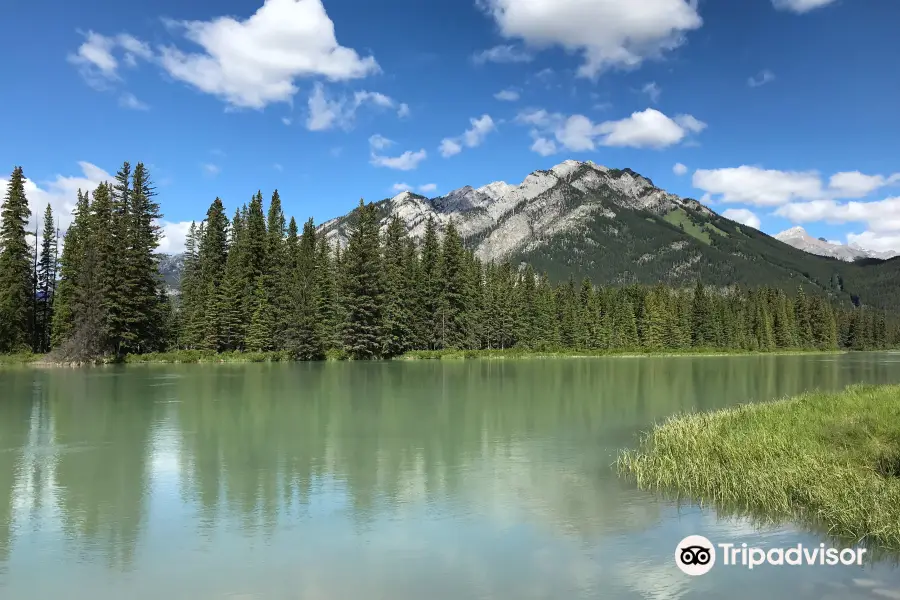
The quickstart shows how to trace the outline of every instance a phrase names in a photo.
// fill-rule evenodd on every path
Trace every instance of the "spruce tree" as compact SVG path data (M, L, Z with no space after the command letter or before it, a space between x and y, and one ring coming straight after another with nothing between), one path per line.
M350 232L347 249L343 258L342 273L343 290L342 297L345 313L343 328L343 345L350 357L354 359L380 358L383 338L383 280L379 241L379 229L376 208L372 203L366 204L361 200L356 212L356 222Z
M427 349L434 349L439 339L440 312L442 295L441 268L441 250L437 235L437 225L433 217L429 215L426 224L423 238L420 271L420 282L419 296L422 301L422 310L425 318L421 325L421 329L418 334L420 347Z
M12 352L27 349L29 345L32 317L34 285L32 267L32 251L27 240L27 224L31 214L24 189L25 179L22 167L15 167L8 184L5 199L0 215L0 352Z
M162 217L159 205L155 200L156 192L152 185L150 175L144 164L139 162L135 166L132 173L130 231L130 253L128 257L128 280L132 282L133 312L129 318L135 339L129 343L129 349L139 352L150 351L160 348L163 342L162 335L167 307L164 301L165 296L162 292L162 281L159 269L159 256L156 252L161 235L158 222Z
M692 336L692 346L699 348L710 347L715 341L715 333L713 321L713 317L710 300L702 282L698 279L694 291L691 310L692 318L691 326Z
M258 276L252 300L252 314L246 337L246 349L254 352L271 351L273 335L273 330L275 325L265 286L265 280L264 276Z
M393 216L385 233L383 246L384 282L384 316L382 354L387 357L400 355L413 346L413 315L409 298L413 291L414 280L410 278L412 273L406 262L411 259L408 249L406 228L398 216Z
M313 220L309 219L304 225L302 234L297 245L296 259L292 279L291 308L289 332L287 339L288 349L295 358L302 360L317 360L323 358L325 350L323 341L321 323L319 319L319 297L318 280L316 274L316 258L317 236Z
M37 347L38 352L48 352L50 348L50 342L58 268L57 263L57 231L54 225L54 219L51 206L48 204L44 213L44 223L39 266L37 277L39 305L39 315L37 321L39 325L37 338L38 342Z
M51 346L58 347L70 338L74 327L75 319L74 306L78 292L79 276L83 267L84 247L88 237L89 200L88 195L79 189L77 193L77 202L73 214L73 221L65 233L63 248L59 261L59 280L55 297L51 336Z

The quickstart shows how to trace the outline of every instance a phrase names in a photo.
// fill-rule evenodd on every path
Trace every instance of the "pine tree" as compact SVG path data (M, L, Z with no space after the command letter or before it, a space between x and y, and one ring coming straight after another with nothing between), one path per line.
M71 337L75 322L74 307L78 293L80 274L83 268L84 248L87 242L90 207L88 195L79 189L77 193L77 202L73 214L73 221L66 232L62 251L59 262L60 280L56 289L51 336L51 346L58 347Z
M46 352L50 351L51 326L53 318L54 303L58 268L57 263L57 233L54 223L52 209L48 203L44 215L44 225L42 237L40 260L37 276L39 307L37 345L37 351Z
M199 289L203 290L203 298L204 308L201 323L196 323L195 328L203 331L201 347L206 350L217 351L225 349L227 333L223 322L224 318L223 308L225 291L223 287L228 257L228 228L229 222L220 198L216 198L209 207L202 237L200 241L198 256Z
M364 359L379 358L381 353L383 319L383 278L379 244L377 209L372 203L366 204L361 200L356 212L356 223L350 232L347 249L344 258L342 282L343 286L342 301L346 315L343 326L343 346L352 359Z
M254 290L252 306L252 317L247 331L246 342L246 349L255 352L259 352L271 350L275 323L265 287L265 280L264 276L259 276Z
M313 220L309 219L305 224L298 244L294 272L292 279L291 314L287 347L294 357L303 360L317 360L323 357L325 351L319 317L319 292L316 274L316 258L317 237Z
M246 261L246 244L245 221L240 210L236 210L231 226L228 252L222 284L220 288L219 305L218 309L221 315L221 342L224 350L240 350L244 348L244 342L246 331L246 324L250 315L249 311L250 302L245 299L245 295L247 286L245 281Z
M716 335L714 328L712 311L709 298L701 280L698 280L695 287L692 303L692 320L691 324L692 338L692 346L699 348L709 347L714 344Z
M267 218L267 246L266 250L268 289L275 326L276 336L274 342L275 348L284 348L287 342L287 332L289 325L288 313L291 301L291 292L289 287L293 275L290 271L285 246L285 219L279 194L276 189L272 195Z
M33 294L32 251L28 243L26 227L31 214L24 188L25 178L21 167L16 167L9 181L4 204L0 213L0 352L9 352L23 350L29 347L32 314Z
M159 205L155 200L156 192L152 185L150 175L144 164L138 162L132 173L131 202L129 241L130 252L127 260L128 279L134 287L130 291L133 295L133 311L129 318L130 326L135 338L129 342L129 349L137 352L152 351L163 346L162 334L167 307L164 301L165 296L162 292L162 282L159 270L159 256L156 252L161 235L158 222L162 217Z
M441 250L437 235L437 225L433 217L429 215L425 228L422 245L419 288L418 294L422 302L422 309L425 319L420 323L421 329L418 333L419 346L428 349L436 349L439 338L440 317L439 313L442 294L442 285L440 272Z
M797 329L797 341L802 348L812 348L814 345L811 316L809 302L801 286L797 294L794 305L795 322Z
M384 316L382 354L388 357L400 355L413 346L413 316L410 296L413 291L414 281L411 277L412 273L407 262L412 259L408 249L406 229L399 217L394 216L389 223L385 236L383 256L384 272Z

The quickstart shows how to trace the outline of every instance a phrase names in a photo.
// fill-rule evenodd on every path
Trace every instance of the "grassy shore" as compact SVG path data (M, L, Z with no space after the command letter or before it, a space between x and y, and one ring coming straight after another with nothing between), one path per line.
M576 357L665 357L688 356L726 356L836 354L846 352L837 350L820 350L788 349L766 352L757 352L738 350L708 349L695 348L682 350L647 351L638 349L632 350L557 349L541 350L534 350L518 348L511 349L477 350L456 350L410 351L397 358L401 360L449 360L472 359L495 359Z
M458 350L410 351L392 360L440 360L549 358L628 357L722 356L837 354L845 351L830 350L826 351L797 349L766 352L756 352L736 350L708 349L670 350L652 352L637 350L584 350L566 349L534 350L514 348L501 350ZM102 357L91 363L97 365L122 363L129 364L151 363L162 364L229 363L288 362L292 360L288 352L217 352L197 350L178 350L174 351L127 355L120 358ZM7 365L37 364L43 366L73 366L57 363L48 355L25 353L0 354L0 366ZM347 354L339 351L329 351L325 358L328 362L347 360Z
M839 393L810 392L793 398L766 403L744 405L714 412L675 416L643 435L636 449L621 451L616 465L620 474L636 482L638 487L715 506L726 513L749 515L766 522L794 521L827 531L829 535L848 540L873 542L874 546L893 551L900 550L900 385L880 386L854 386Z

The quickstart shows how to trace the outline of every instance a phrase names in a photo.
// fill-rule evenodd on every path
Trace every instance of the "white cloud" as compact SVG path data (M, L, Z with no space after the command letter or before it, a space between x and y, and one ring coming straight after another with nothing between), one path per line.
M379 151L387 148L393 145L393 141L379 134L375 134L369 138L370 154L370 163L375 166L407 171L416 169L418 164L427 158L427 152L423 149L417 152L407 151L396 157L390 157L379 154Z
M435 192L438 186L434 183L424 184L419 186L419 191L424 193L428 193Z
M656 57L681 45L687 32L699 28L702 24L695 0L651 0L625 2L618 0L479 0L478 4L495 20L503 36L522 40L536 47L558 45L568 50L581 52L585 61L577 71L580 76L593 77L610 68L631 68L639 66L644 60Z
M473 148L481 145L485 140L488 134L497 129L493 120L487 113L478 118L470 118L471 127L464 132L461 136L454 138L444 138L441 142L439 149L441 155L445 158L458 154L462 151L463 146Z
M420 163L427 158L427 153L423 148L419 151L415 152L411 151L407 151L399 156L391 157L379 155L373 152L371 155L371 164L380 167L384 167L397 170L407 171L416 169Z
M298 90L295 81L300 78L317 76L337 81L361 78L381 70L373 56L361 57L355 50L338 45L333 24L320 0L266 0L254 15L242 21L229 16L217 17L207 21L165 21L169 31L179 33L202 50L198 52L185 52L172 45L160 46L155 54L148 44L128 34L107 37L90 31L85 35L86 41L67 59L77 66L88 83L101 90L119 78L120 59L115 56L120 51L126 66L136 66L138 58L158 64L172 77L189 84L201 91L219 97L231 107L260 109L273 102L290 102Z
M394 183L391 189L395 192L399 192L408 191L413 187L406 183Z
M556 143L552 140L542 137L536 137L536 138L530 149L542 156L549 156L557 153L558 149Z
M450 138L446 138L441 141L439 148L439 151L442 157L447 158L459 154L462 150L462 146L456 141Z
M693 186L713 195L720 195L723 202L742 203L760 206L776 206L798 201L863 197L883 187L900 182L900 173L887 177L880 175L866 175L857 171L837 173L830 178L826 187L817 171L788 171L770 170L744 165L739 167L696 171L693 178Z
M513 102L519 100L520 96L519 92L511 89L506 89L494 94L494 98L501 101L508 101Z
M738 209L728 209L723 212L722 216L733 221L743 224L756 229L759 229L761 224L760 219L751 211L747 209L742 208Z
M157 252L169 254L176 254L184 252L186 239L191 223L186 221L180 222L174 222L162 221L160 224L162 231L162 235Z
M282 123L287 126L289 126L291 125L293 121L292 118L288 117L282 117Z
M865 231L859 234L849 233L847 236L847 242L852 245L858 246L865 249L880 252L887 252L889 251L900 252L900 233L890 234L881 234L870 231Z
M662 89L655 82L651 82L644 85L641 91L646 94L647 94L653 103L657 103L660 97Z
M394 144L393 141L379 134L375 134L369 138L370 148L374 150L382 150Z
M126 92L120 96L119 102L122 107L134 110L139 110L144 111L150 108L147 104L139 100L134 94Z
M628 118L596 124L588 117L578 114L567 117L559 113L549 113L544 110L530 109L519 113L516 119L519 123L533 126L537 129L531 135L537 140L531 149L541 154L552 153L548 143L550 134L565 148L572 151L593 151L597 145L604 146L660 149L680 143L692 133L701 132L707 125L690 115L679 115L672 119L657 110L649 109L634 113Z
M813 198L822 195L822 187L819 175L815 172L789 172L773 170L766 170L753 166L740 166L742 167L710 170L698 169L693 176L693 186L713 195L720 195L724 202L742 203L760 206L774 206L786 203L796 199Z
M204 172L207 176L214 177L218 175L221 171L220 167L214 164L210 163L206 163L201 166Z
M411 112L410 107L405 103L400 103L397 110L397 116L402 119L410 116Z
M307 129L311 131L321 131L339 127L348 131L353 126L357 112L363 105L370 105L381 108L397 108L397 103L391 98L378 92L360 91L355 92L352 97L329 98L322 83L316 81L308 100L308 115L306 123ZM398 109L398 116L402 117L409 114L409 107L405 104L401 104Z
M843 198L859 198L864 197L878 189L894 183L900 183L900 172L887 177L880 175L865 175L858 171L852 172L843 172L832 175L829 180L829 187Z
M812 10L823 7L834 2L836 0L772 0L773 5L776 9L793 12L799 14L803 14Z
M749 78L747 83L751 87L758 87L766 84L774 80L775 76L773 72L767 69L762 71L758 74Z
M679 176L686 174L688 170L687 166L681 163L676 163L673 167L673 173Z
M805 202L790 203L778 208L774 213L797 223L824 221L831 223L847 223L852 222L865 223L870 231L878 233L900 233L900 197L892 197L880 201L864 202L853 201L845 203L840 203L832 199L816 200Z
M274 165L273 163L273 167L276 171L283 172L283 165L282 165L279 163L275 163Z
M472 55L472 59L475 64L483 64L487 62L502 63L523 63L532 61L533 57L529 52L512 45L499 45Z

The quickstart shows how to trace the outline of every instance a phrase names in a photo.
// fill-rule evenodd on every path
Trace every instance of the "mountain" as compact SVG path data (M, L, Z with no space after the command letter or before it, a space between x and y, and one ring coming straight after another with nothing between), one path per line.
M177 291L180 287L181 274L184 267L184 254L178 254L172 255L168 254L160 254L159 270L164 282L167 291L171 294Z
M866 250L855 245L845 245L828 241L823 238L814 238L807 233L803 227L797 226L777 234L773 237L796 248L815 255L831 257L850 262L867 258L881 259L885 260L900 255L898 252L879 252Z
M679 197L655 186L651 180L629 169L612 169L589 162L568 160L546 171L534 171L518 186L499 181L477 188L466 186L434 199L407 192L375 202L384 230L392 216L397 215L414 238L421 238L429 215L445 226L452 218L468 246L484 261L509 260L515 264L528 263L557 281L588 276L597 283L626 284L630 283L688 285L700 278L706 283L722 287L736 284L748 286L771 285L794 291L799 285L814 293L826 292L840 299L900 309L896 280L900 282L900 258L863 265L811 254L751 228L725 218L693 199ZM322 223L317 230L333 242L345 245L356 211Z

